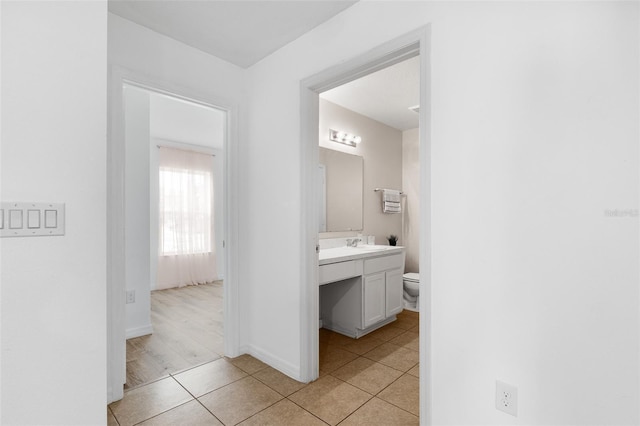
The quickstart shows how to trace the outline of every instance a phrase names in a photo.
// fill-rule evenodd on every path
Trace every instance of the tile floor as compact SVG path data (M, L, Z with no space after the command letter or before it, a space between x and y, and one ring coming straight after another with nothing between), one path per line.
M418 313L405 311L398 315L398 320L362 338L355 340L324 329L320 329L320 378L309 384L299 383L249 355L245 355L232 359L222 357L187 370L170 374L154 382L127 390L123 399L108 405L108 425L305 425L419 425L419 400Z

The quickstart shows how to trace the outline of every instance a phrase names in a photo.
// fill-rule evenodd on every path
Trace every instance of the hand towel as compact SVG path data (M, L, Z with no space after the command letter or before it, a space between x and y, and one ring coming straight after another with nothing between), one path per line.
M382 199L382 207L383 213L401 213L401 196L400 191L396 190L384 189Z

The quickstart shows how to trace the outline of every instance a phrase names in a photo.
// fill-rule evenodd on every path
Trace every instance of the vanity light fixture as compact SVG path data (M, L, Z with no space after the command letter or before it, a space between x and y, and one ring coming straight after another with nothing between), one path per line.
M330 129L330 140L336 142L344 144L350 146L354 147L362 141L361 137L346 132Z

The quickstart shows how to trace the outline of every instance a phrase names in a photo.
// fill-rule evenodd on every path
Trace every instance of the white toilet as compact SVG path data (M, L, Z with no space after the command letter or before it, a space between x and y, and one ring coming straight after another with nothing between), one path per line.
M404 308L408 310L418 312L419 310L419 273L405 273L403 276L403 286Z

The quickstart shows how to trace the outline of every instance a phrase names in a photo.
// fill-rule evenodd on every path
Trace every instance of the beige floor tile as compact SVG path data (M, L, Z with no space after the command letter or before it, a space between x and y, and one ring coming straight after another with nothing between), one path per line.
M174 376L176 380L182 384L187 390L197 397L226 385L247 376L247 374L227 361L226 359L221 358L214 361L189 370L185 371Z
M327 424L292 402L285 399L264 410L244 421L239 425L246 426L302 426L324 426Z
M419 415L419 379L411 375L405 374L396 381L381 392L378 396L379 398L410 412L416 415Z
M389 343L386 343L363 355L365 357L401 371L406 372L419 362L419 353L415 351Z
M332 376L326 376L315 381L299 391L289 396L289 399L300 406L331 425L335 425L341 421L372 397L367 393L355 387Z
M358 357L358 355L343 349L341 347L329 345L329 346L320 348L319 355L319 370L321 377L328 374Z
M384 341L371 336L372 335L366 335L347 344L341 347L344 349L357 354L362 355L367 352L384 343Z
M392 339L407 331L401 328L395 327L391 324L383 327L370 333L369 335L380 340L387 341Z
M377 398L373 398L342 422L340 426L360 426L383 425L389 426L412 425L419 425L419 418L412 414L384 401Z
M107 426L118 426L117 420L115 418L109 407L107 407Z
M206 409L197 401L194 400L140 423L141 426L170 426L179 425L202 426L221 426L222 424Z
M397 318L400 318L419 319L419 312L415 312L407 309L404 309L404 310L397 314Z
M407 372L407 373L419 378L419 370L420 364L418 364L415 366Z
M419 333L419 326L416 326L408 330L409 331L416 332L414 333Z
M403 373L395 369L359 356L359 358L349 363L330 374L349 383L373 395L379 392L400 377Z
M253 377L259 380L282 395L287 396L303 388L306 384L297 381L270 367L268 367L254 374Z
M132 390L125 393L122 400L114 402L109 406L118 422L122 426L135 424L194 399L190 394L172 378L170 377L140 387Z
M283 398L282 396L253 377L245 377L245 378L219 389L204 395L199 398L205 407L226 425L234 425L244 420L270 406Z
M404 329L404 330L408 330L419 325L419 319L416 315L416 317L410 316L401 316L399 314L396 321L392 323L393 326Z
M319 340L320 346L327 345L327 344L332 345L336 345L340 346L348 344L354 341L355 339L349 337L332 331L327 329L321 328L319 331Z
M419 351L419 334L409 331L404 332L406 333L401 334L393 339L388 342L394 344L413 350Z
M250 355L245 354L234 358L226 358L230 363L251 375L269 366L264 363Z

